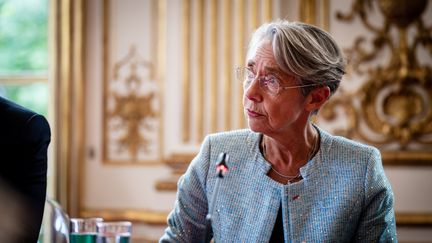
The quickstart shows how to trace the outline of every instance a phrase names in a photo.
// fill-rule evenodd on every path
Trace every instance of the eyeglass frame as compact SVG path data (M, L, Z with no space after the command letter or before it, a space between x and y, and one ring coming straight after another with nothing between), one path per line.
M281 89L284 90L299 88L316 86L325 85L323 84L315 84L317 83L311 84L298 85L290 86L283 86L281 85L281 81L274 75L276 74L269 74L262 76L256 76L250 68L246 67L239 67L237 68L236 69L236 74L238 78L241 74L243 84L243 88L246 89L250 87L252 85L253 81L258 79L259 84L260 88L269 93L273 95L277 95L280 93ZM265 78L269 76L273 76L272 77L276 82L278 85L277 91L276 92L272 92L269 88L265 89L262 87L270 87L266 84L263 83L270 80L265 80ZM254 75L254 76L248 83L247 80L249 77L246 73L250 73ZM250 84L246 86L246 83Z

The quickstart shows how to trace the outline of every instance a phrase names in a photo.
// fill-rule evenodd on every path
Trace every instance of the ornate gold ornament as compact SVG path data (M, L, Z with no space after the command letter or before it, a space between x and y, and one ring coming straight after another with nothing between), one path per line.
M142 59L133 45L128 54L121 60L114 65L113 77L110 81L108 93L107 97L108 101L106 109L106 117L108 138L108 140L103 142L109 143L108 149L120 153L126 150L128 155L123 159L126 161L132 161L143 160L143 158L138 158L140 152L146 154L154 153L151 148L153 144L158 144L154 136L150 135L158 130L157 125L158 111L156 90L152 64Z
M337 18L342 21L351 22L358 16L366 29L370 31L373 36L369 41L363 36L357 37L352 48L346 50L349 64L348 69L353 74L366 77L359 89L350 92L342 87L340 94L335 96L323 110L322 115L325 120L336 119L338 107L344 110L349 122L346 128L337 132L346 136L359 139L391 150L418 151L429 151L432 143L432 110L431 106L432 94L432 69L430 59L432 52L432 27L426 27L421 17L426 8L428 1L424 0L380 0L376 1L368 0L356 0L352 6L351 11L347 14L337 13ZM377 5L384 18L382 26L377 26L369 20L368 15ZM417 54L423 51L428 53L427 61L422 64ZM387 54L391 58L381 58Z

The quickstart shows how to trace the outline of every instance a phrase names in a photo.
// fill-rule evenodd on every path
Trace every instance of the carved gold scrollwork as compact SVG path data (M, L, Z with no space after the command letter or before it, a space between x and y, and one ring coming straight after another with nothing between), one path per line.
M108 93L108 97L109 101L107 110L108 128L108 133L117 134L109 137L109 142L112 148L119 153L126 150L128 155L126 160L133 161L137 161L139 152L147 153L151 152L151 144L157 144L154 137L149 136L148 134L157 130L154 126L154 121L158 116L157 106L155 106L155 102L157 95L154 89L151 89L149 83L154 83L153 67L151 63L144 60L140 57L135 47L132 46L128 54L122 59L114 65L113 75Z
M330 111L340 107L345 110L350 123L346 129L338 132L351 137L357 137L370 143L385 145L396 143L398 149L408 150L413 144L418 147L425 146L432 143L432 110L431 106L432 96L432 69L430 61L422 65L417 57L417 53L420 48L427 50L429 55L432 55L432 27L426 27L421 17L427 6L427 0L380 0L376 1L368 0L356 0L348 14L337 13L337 18L342 21L350 22L358 15L363 25L374 35L369 43L364 36L357 37L351 49L346 50L350 70L359 75L365 75L366 79L359 89L348 95L343 93L337 96L322 112L324 119L330 120L334 118L334 112ZM384 22L381 27L371 23L368 18L368 11L372 10L377 5L384 17ZM390 51L390 57L386 63L377 65L373 62L382 61L382 54L386 49ZM407 31L412 28L415 34L409 37ZM392 34L395 29L397 34L396 38ZM367 49L365 44L370 44L371 48ZM356 103L354 96L358 98L358 102Z

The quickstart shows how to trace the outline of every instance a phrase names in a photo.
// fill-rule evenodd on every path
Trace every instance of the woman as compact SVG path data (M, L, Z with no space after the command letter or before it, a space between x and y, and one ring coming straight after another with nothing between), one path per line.
M191 163L186 173L178 182L178 193L175 207L169 216L167 229L160 242L202 242L206 234L206 215L219 177L216 172L217 155L225 151L230 157L228 162L229 172L219 183L218 194L212 214L211 234L217 242L397 242L396 235L392 190L383 170L379 151L375 148L340 137L333 136L311 123L312 118L337 89L344 72L344 61L339 48L329 34L311 25L281 21L260 26L254 34L249 45L246 67L240 70L244 84L244 108L250 129L214 134L206 137L198 154Z

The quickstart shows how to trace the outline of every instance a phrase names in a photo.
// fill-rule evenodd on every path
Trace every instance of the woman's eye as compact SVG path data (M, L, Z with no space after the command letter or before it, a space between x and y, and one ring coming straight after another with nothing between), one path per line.
M253 72L249 70L247 70L246 73L246 77L249 79L253 79L255 76Z
M265 79L265 84L268 85L274 85L278 83L277 79L273 76L266 76Z

